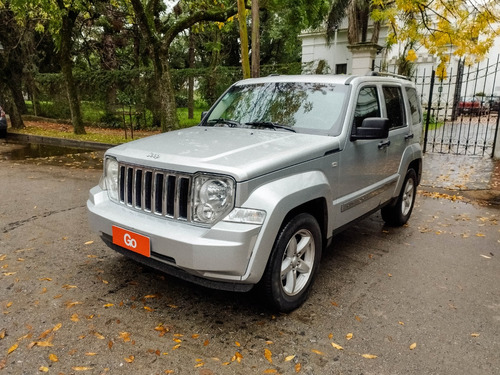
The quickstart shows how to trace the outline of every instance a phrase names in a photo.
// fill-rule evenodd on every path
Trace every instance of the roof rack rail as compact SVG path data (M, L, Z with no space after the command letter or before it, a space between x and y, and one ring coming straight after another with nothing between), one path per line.
M393 73L385 72L378 72L372 71L368 73L368 75L375 76L386 76L398 78L407 80L411 80L411 78L407 76L397 74Z

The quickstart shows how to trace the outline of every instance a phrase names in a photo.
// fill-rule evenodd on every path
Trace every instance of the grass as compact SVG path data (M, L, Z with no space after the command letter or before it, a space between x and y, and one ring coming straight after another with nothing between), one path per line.
M122 127L109 128L104 126L99 122L105 112L88 102L82 102L81 108L87 134L77 135L73 133L73 129L68 120L46 119L42 121L37 120L33 121L25 120L27 126L23 129L9 129L9 132L67 139L96 142L110 144L119 144L128 142L132 140L131 135L130 128L128 124L129 117L127 112L125 119L127 123L126 138L125 135L125 129ZM195 108L193 120L188 118L188 108L178 108L177 112L180 128L190 127L198 124L204 109L200 108ZM150 128L148 129L134 129L134 139L141 138L161 132L159 128ZM41 105L49 107L55 103L45 102ZM32 107L31 102L26 102L30 111Z

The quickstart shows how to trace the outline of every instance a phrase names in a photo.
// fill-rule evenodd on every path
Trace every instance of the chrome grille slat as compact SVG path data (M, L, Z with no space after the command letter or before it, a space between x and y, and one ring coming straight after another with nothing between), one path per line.
M191 220L189 199L192 179L190 175L182 174L159 169L152 169L124 163L120 163L119 170L119 199L120 203L134 209L158 216L179 220L189 221Z

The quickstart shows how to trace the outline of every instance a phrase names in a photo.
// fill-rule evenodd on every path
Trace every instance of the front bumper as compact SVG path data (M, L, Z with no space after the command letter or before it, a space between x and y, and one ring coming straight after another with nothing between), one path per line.
M244 275L252 274L247 270L259 234L261 230L261 225L220 222L210 228L196 226L182 221L166 219L145 214L108 200L107 192L97 186L90 190L87 204L90 228L98 233L109 246L119 252L147 265L178 277L219 289L240 290L249 290L256 281L246 280ZM151 257L146 257L113 244L112 237L112 226L117 226L148 237L150 241ZM241 284L239 288L233 284Z

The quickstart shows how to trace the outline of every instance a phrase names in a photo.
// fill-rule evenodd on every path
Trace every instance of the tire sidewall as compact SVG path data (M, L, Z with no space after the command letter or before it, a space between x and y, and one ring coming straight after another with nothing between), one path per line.
M265 274L266 292L268 298L274 307L278 308L281 312L287 312L295 309L301 305L307 298L316 274L320 262L322 250L322 240L319 226L315 218L309 214L303 213L296 216L287 223L280 231L273 247ZM309 231L313 238L315 247L314 262L311 275L305 286L298 294L291 296L285 293L282 286L281 273L281 266L285 250L289 241L300 229L305 229Z
M416 180L416 174L413 169L409 169L405 177L401 191L396 205L398 214L398 221L401 223L406 223L409 219L412 213L415 201L417 185ZM409 180L412 180L413 188L413 194L410 209L407 214L403 214L402 203L406 188Z
M417 180L416 173L413 169L409 169L406 174L398 197L394 205L386 206L382 208L382 218L388 225L393 226L401 226L405 224L409 219L412 213L414 206L417 191ZM403 214L402 205L403 200L405 193L406 187L410 179L412 180L413 188L413 194L411 202L411 207L407 214Z

